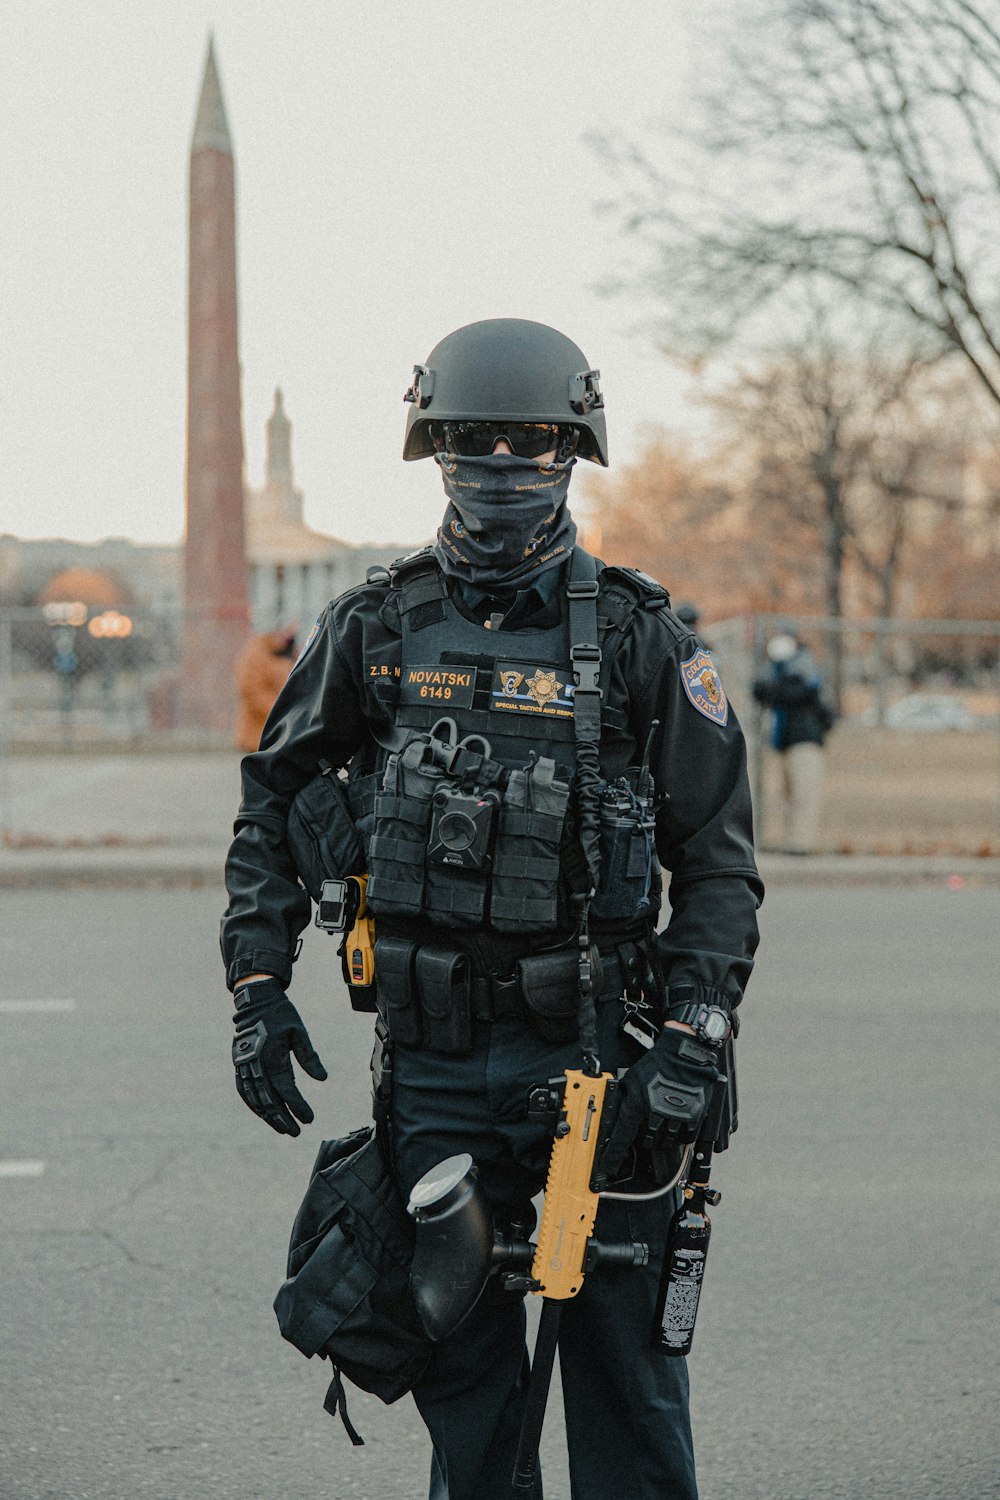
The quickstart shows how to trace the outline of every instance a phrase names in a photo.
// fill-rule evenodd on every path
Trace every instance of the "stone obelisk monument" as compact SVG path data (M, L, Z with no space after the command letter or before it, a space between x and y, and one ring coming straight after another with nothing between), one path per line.
M218 733L232 729L235 702L234 667L249 630L249 606L244 521L243 446L238 345L234 159L211 38L190 150L188 382L186 486L186 535L184 553L185 610L179 716L182 727Z

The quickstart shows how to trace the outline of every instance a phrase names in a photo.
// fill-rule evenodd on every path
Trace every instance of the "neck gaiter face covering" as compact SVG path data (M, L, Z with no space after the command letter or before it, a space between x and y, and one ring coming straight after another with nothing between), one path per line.
M442 451L434 457L441 470L448 503L434 549L445 573L489 590L493 586L514 590L543 571L562 564L568 557L576 540L576 526L565 504L575 458L543 467L537 460L502 454L469 458Z

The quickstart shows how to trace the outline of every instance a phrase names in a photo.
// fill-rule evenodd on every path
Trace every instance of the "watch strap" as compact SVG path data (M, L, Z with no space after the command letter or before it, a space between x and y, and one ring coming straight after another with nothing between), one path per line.
M673 1006L668 1008L666 1014L666 1019L695 1027L702 1018L707 1008L706 1002L694 1001Z
M702 1041L714 1047L719 1046L727 1037L716 1038L707 1036L704 1029L707 1015L710 1010L718 1011L725 1015L728 1025L727 1038L732 1032L732 1018L727 1008L704 1001L693 1001L669 1007L665 1019L691 1026Z

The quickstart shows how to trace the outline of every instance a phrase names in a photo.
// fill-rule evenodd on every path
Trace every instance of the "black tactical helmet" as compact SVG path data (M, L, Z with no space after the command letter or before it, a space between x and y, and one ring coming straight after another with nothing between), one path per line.
M679 602L674 607L674 613L679 620L693 629L697 626L700 617L698 609L694 604L687 602Z
M506 318L478 321L450 333L433 348L425 365L415 365L413 383L403 399L411 404L408 410L403 455L409 461L435 453L429 425L449 421L551 422L576 428L579 434L578 456L608 466L606 428L598 370L591 369L579 346L553 328L533 321Z

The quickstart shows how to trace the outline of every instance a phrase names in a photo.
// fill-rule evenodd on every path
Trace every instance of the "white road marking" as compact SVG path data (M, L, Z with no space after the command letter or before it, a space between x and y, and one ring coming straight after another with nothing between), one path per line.
M67 1013L73 1011L77 1005L75 999L12 999L8 1000L0 1000L0 1014L16 1014L23 1013L44 1014Z
M14 1178L37 1177L42 1175L46 1166L46 1162L37 1160L0 1160L0 1178Z

